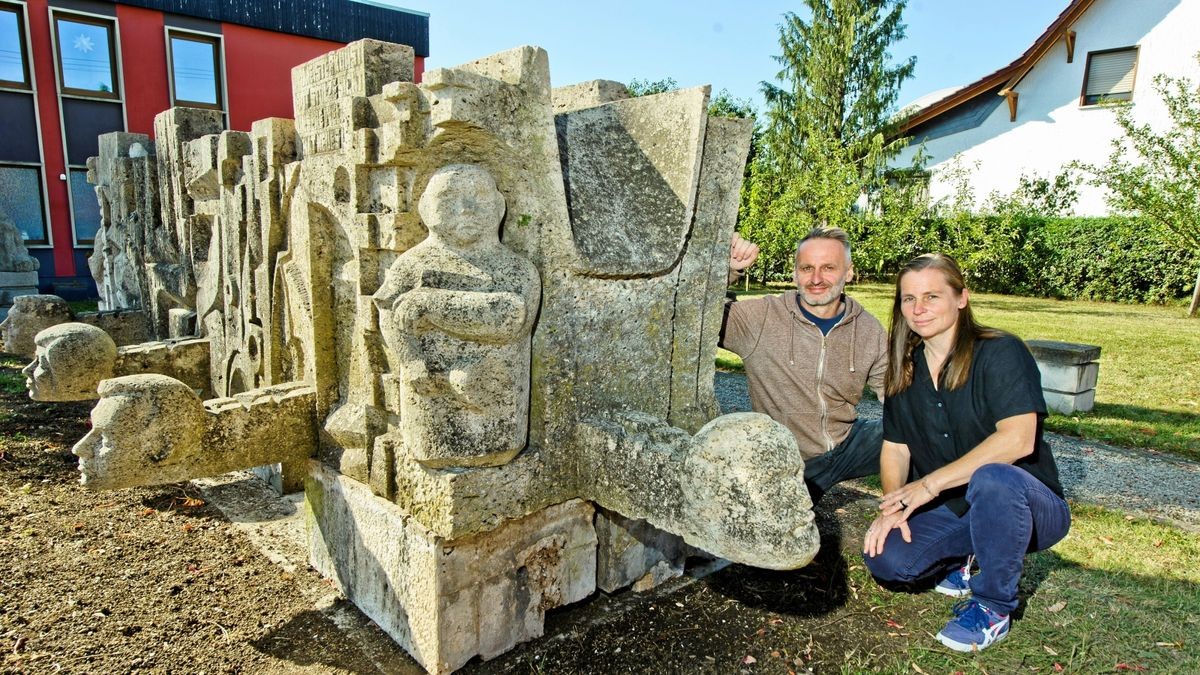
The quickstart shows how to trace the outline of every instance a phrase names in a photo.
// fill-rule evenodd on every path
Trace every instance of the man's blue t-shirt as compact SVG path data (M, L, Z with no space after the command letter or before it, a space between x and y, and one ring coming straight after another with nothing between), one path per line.
M844 303L843 306L843 311L828 319L816 316L806 310L800 300L799 294L795 299L803 315L817 326L823 335L828 335L829 331L844 317Z

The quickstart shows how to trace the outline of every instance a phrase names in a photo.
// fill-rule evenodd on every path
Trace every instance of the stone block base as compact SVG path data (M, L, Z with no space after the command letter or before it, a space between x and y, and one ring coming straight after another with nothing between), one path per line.
M374 495L369 486L345 477L316 461L310 461L306 487L306 515L310 560L316 569L333 580L347 597L413 656L430 673L446 673L460 667L477 654L489 659L542 634L545 610L587 598L595 589L597 538L592 524L595 509L587 502L574 500L552 506L517 520L506 521L493 530L450 541L429 532L400 507Z
M1042 391L1049 411L1065 414L1090 411L1094 407L1095 395L1095 388L1079 393L1069 393L1047 390Z

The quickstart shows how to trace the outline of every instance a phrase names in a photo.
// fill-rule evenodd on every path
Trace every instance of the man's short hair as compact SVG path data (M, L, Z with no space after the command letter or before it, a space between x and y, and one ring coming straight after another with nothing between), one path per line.
M823 239L836 241L841 243L845 249L847 261L851 262L851 246L849 234L844 229L837 227L818 226L813 228L804 236L797 243L794 255L798 255L800 247L806 242L810 240Z

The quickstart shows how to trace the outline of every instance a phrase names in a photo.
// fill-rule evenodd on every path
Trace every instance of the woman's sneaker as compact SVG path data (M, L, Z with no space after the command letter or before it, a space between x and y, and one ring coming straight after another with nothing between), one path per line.
M937 640L950 649L961 652L980 651L1004 638L1008 634L1010 626L1010 615L1000 614L986 607L972 598L958 603L953 610L955 615L937 635Z
M967 560L965 565L952 571L941 581L935 586L934 590L939 593L953 597L965 597L971 593L969 582L971 575L971 569L974 562L974 555L970 555Z

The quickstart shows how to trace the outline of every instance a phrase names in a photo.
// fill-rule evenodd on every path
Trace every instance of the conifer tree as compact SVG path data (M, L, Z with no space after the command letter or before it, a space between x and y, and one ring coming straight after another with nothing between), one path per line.
M807 17L787 12L780 27L777 83L762 83L766 104L763 140L751 168L748 190L743 201L742 234L764 247L762 272L779 276L790 267L790 246L809 228L818 224L850 226L855 201L883 182L885 163L903 148L907 140L892 138L893 125L900 121L892 115L901 83L913 74L915 57L894 64L888 49L906 33L902 16L907 0L804 0Z

